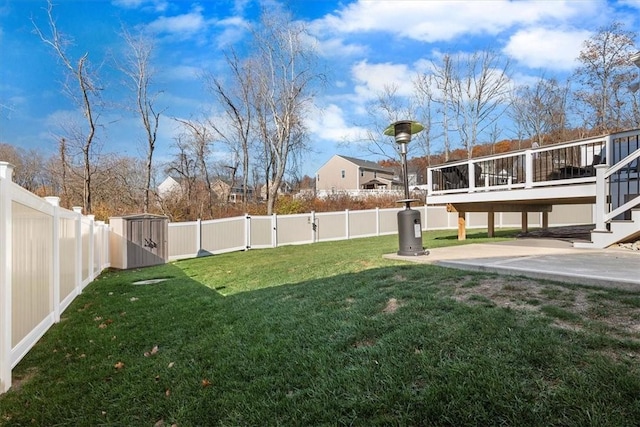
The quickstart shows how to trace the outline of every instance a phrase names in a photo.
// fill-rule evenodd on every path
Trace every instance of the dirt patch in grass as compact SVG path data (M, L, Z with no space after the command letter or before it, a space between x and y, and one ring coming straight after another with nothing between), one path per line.
M13 374L11 387L13 391L17 391L21 389L23 385L32 379L36 376L38 372L37 368L33 367L28 369L25 373L21 375Z
M587 331L591 328L606 329L611 336L636 342L640 348L640 305L637 295L631 295L626 299L618 293L589 288L569 287L525 279L519 279L506 276L497 276L490 278L467 277L449 284L453 288L452 297L457 301L472 305L486 305L488 299L494 306L532 312L537 312L553 318L553 325L561 329L579 332ZM640 349L633 353L640 357Z
M370 347L374 346L376 343L376 341L372 339L363 339L365 340L356 341L353 345L353 347L357 348Z
M395 298L390 298L387 303L385 307L382 311L385 314L391 314L396 312L398 308L402 306L402 304Z

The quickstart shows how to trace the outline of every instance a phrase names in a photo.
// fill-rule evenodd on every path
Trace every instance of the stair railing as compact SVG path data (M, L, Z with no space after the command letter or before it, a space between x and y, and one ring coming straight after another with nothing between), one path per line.
M640 204L640 193L614 209L611 209L611 203L607 202L610 197L612 184L611 176L621 171L626 168L630 169L630 164L640 158L640 149L637 149L611 167L605 164L595 166L596 172L596 201L595 224L595 231L607 231L607 224L616 217L632 209ZM628 182L629 178L629 172L626 176L620 175L621 180L615 183L620 187L620 182ZM640 172L636 170L637 175Z

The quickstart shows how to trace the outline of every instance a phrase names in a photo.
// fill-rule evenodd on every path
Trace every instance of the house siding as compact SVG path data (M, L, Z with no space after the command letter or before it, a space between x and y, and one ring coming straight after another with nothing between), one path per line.
M336 155L334 156L318 170L316 177L316 189L326 191L334 191L357 189L359 188L360 179L358 166L348 160ZM342 179L342 171L345 170L345 177Z

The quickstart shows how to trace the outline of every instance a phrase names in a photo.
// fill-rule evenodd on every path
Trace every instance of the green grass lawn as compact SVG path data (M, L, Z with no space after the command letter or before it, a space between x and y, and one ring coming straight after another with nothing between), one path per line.
M350 425L365 426L444 425L461 426L638 425L640 418L640 294L468 272L383 259L382 254L397 251L396 235L211 256L138 270L105 272L84 291L14 371L14 387L0 398L0 425L57 426L176 426ZM452 231L425 233L424 244L430 247L458 244ZM154 285L133 285L134 281L155 278L169 279ZM476 234L467 243L490 241Z

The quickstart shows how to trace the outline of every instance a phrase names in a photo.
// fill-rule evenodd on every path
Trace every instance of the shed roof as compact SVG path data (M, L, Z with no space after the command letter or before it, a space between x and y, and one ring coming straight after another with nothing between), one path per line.
M140 214L132 214L117 216L113 216L109 219L113 218L132 219L168 219L168 217L167 216L152 214L146 213L142 213Z

